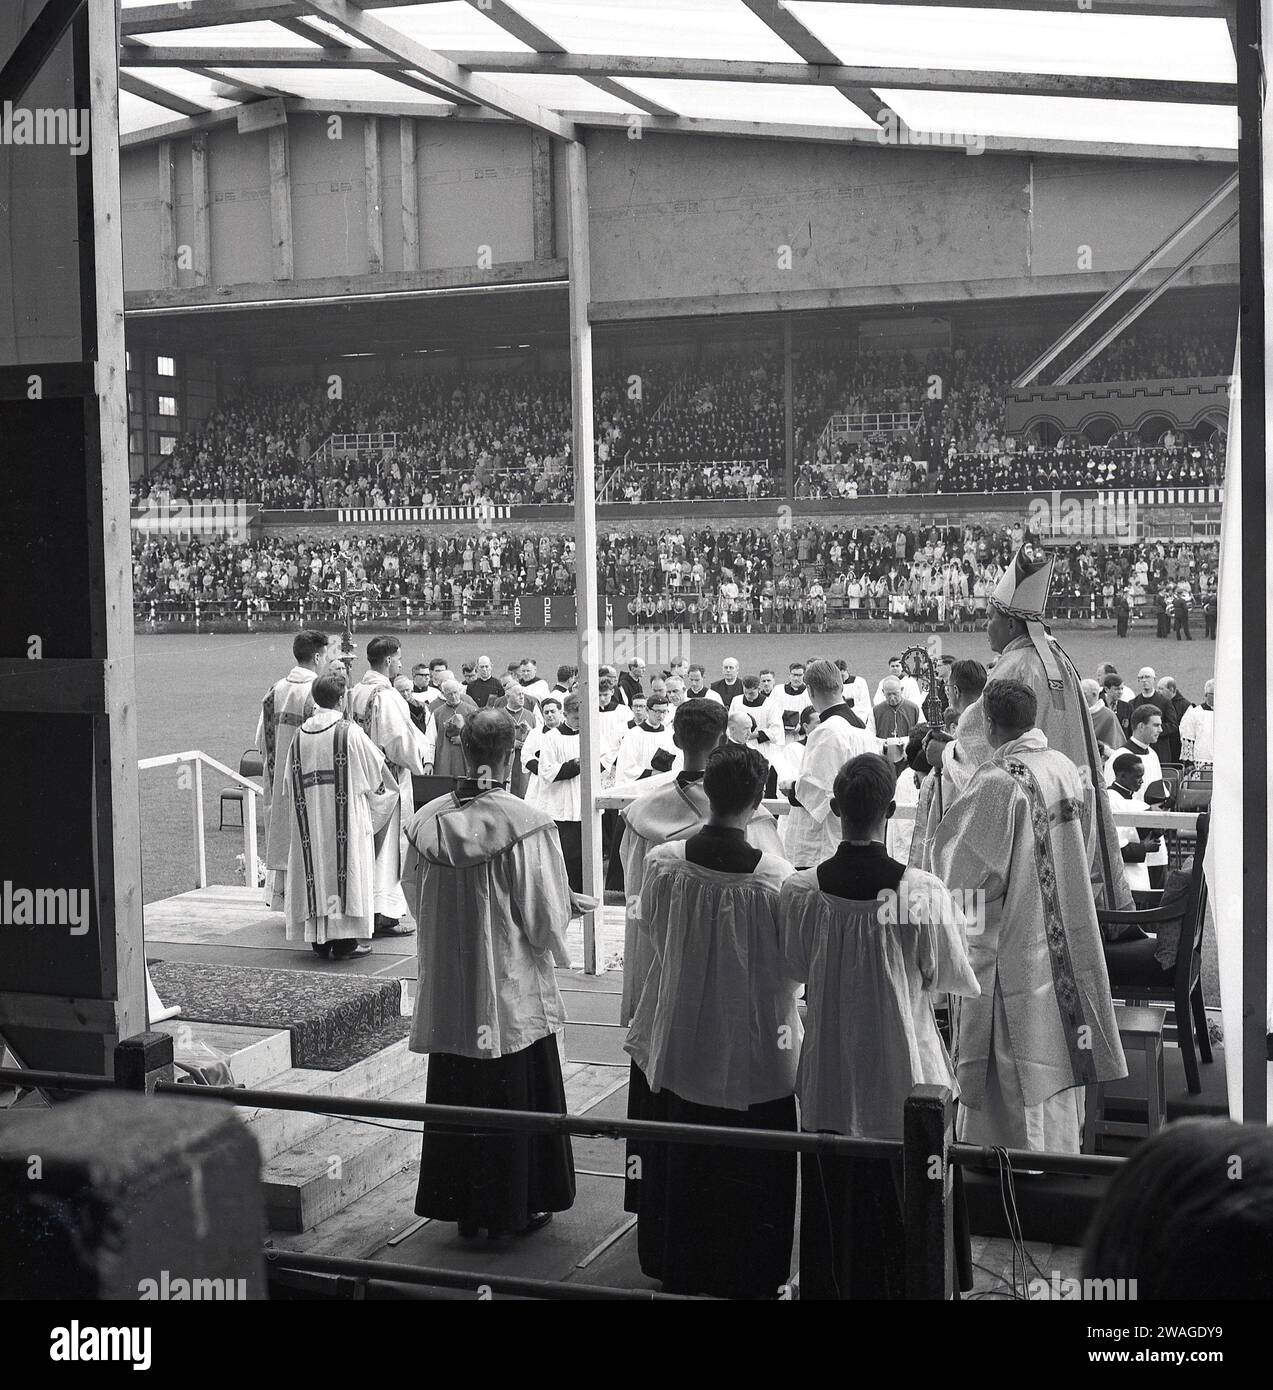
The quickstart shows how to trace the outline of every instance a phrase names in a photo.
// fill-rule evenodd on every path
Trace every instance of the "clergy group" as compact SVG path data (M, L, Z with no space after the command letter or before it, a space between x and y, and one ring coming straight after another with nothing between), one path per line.
M1022 553L995 592L988 632L996 663L956 662L945 682L953 707L949 729L924 725L897 670L880 683L869 729L855 711L846 670L826 658L801 664L796 718L735 718L746 689L735 667L714 699L698 673L677 700L653 691L624 771L633 774L614 845L626 906L621 1023L627 1027L629 1117L689 1125L900 1140L905 1102L916 1084L946 1085L957 1098L957 1137L973 1144L1078 1153L1085 1086L1125 1076L1097 909L1131 902L1089 707L1072 664L1043 624L1050 566ZM320 634L300 634L294 671L270 691L264 710L271 900L284 906L288 935L338 957L361 950L375 933L417 930L418 984L409 1047L428 1056L427 1100L442 1105L565 1114L560 1043L565 1017L555 969L570 964L565 935L573 915L597 904L579 895L579 700L612 701L609 685L535 697L561 706L559 723L524 719L525 679L476 701L444 688L421 729L403 692L397 639L373 639L364 680L348 688ZM669 1292L737 1298L782 1298L797 1274L801 1298L905 1297L901 1157L869 1159L641 1139L627 1142L622 1203L636 1218L640 1267ZM561 1134L426 1125L415 1209L472 1239L524 1237L575 1202L571 1142ZM409 777L437 766L444 743L457 751L454 789L412 810ZM896 836L901 768L921 768L913 835ZM518 770L541 784L535 797L514 791ZM955 1253L965 1287L972 1273L965 1238ZM799 758L773 758L790 733ZM780 817L764 807L767 790L778 792ZM646 734L663 735L647 758Z

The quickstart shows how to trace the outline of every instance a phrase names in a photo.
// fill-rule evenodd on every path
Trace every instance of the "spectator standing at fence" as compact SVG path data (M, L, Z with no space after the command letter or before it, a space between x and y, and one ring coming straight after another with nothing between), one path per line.
M417 812L408 826L407 886L420 928L418 985L409 1046L413 1052L429 1054L427 1103L564 1115L566 1107L558 1043L565 1015L553 968L571 962L565 940L572 902L557 832L550 815L516 798L502 786L513 754L513 728L504 714L480 710L465 724L462 736L467 770L454 795L436 799ZM461 1237L475 1238L484 1227L492 1238L534 1231L574 1204L575 1182L570 1140L562 1135L486 1132L438 1127L425 1129L415 1209L419 1215L457 1223Z
M400 924L407 909L401 886L404 826L414 810L412 775L424 772L421 741L417 735L406 700L392 685L401 670L400 641L393 636L374 637L367 645L368 670L360 683L350 689L347 698L349 716L383 753L386 761L386 783L398 787L400 806L376 837L376 913L375 936L406 936L416 929Z
M980 986L980 998L960 1004L956 1071L961 1096L956 1133L962 1142L1077 1154L1082 1136L1085 1085L1124 1077L1127 1071L1114 1015L1093 890L1091 841L1096 810L1109 802L1069 758L1052 748L1037 723L1038 703L1033 689L1018 680L994 677L987 684L980 703L983 734L992 752L944 816L933 846L934 872L954 891L980 895L978 933L969 936L969 955ZM1120 853L1119 880L1127 892Z
M755 750L733 744L710 755L702 781L709 808L706 822L690 837L659 845L646 854L640 897L641 930L653 946L650 968L625 1046L650 1086L652 1117L676 1123L792 1132L796 1130L795 1077L802 1027L778 940L779 889L793 869L784 858L760 851L748 839L769 768ZM789 1279L796 1196L796 1163L793 1155L725 1147L645 1144L639 1197L638 1250L643 1272L662 1281L664 1291L741 1298L776 1298Z
M316 677L311 689L313 708L293 737L285 762L282 794L289 832L284 901L287 939L308 941L317 955L338 961L369 952L376 919L376 836L399 809L399 791L387 771L384 755L357 725L344 718L341 707L347 690L343 672Z
M831 811L840 821L842 842L828 859L789 878L781 889L780 924L787 973L805 985L807 1031L801 1052L797 1082L803 1130L867 1138L900 1139L906 1098L919 1083L958 1087L933 1016L933 998L944 993L975 998L980 990L967 955L964 918L938 878L890 858L885 849L886 827L894 809L895 774L882 757L870 753L850 759L835 776ZM807 1156L802 1158L800 1279L803 1299L905 1298L901 1159ZM965 1252L961 1273L970 1273Z

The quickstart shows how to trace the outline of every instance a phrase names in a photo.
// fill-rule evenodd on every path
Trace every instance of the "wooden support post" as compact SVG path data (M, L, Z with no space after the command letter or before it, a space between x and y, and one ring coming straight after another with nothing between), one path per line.
M96 560L90 581L95 653L107 661L105 715L93 719L97 885L111 929L103 932L102 997L114 1000L116 1039L143 1032L146 1022L135 679L122 230L118 142L118 32L115 0L88 0L87 63L91 131L111 133L91 143L93 318L86 318L86 335L94 343L98 479L89 474L90 516L98 533L89 543Z
M176 215L173 188L173 145L171 140L160 141L157 147L158 177L160 255L164 288L174 288L177 283L176 248Z
M248 790L243 798L245 881L245 885L252 890L256 888L259 874L258 867L257 807L259 799L254 791ZM303 615L301 619L302 625L304 621Z
M601 900L596 911L585 915L583 924L585 973L596 974L604 967L597 950L597 928L603 918L604 882L602 868L601 817L594 800L600 789L600 725L598 705L598 617L593 406L592 338L589 318L590 272L586 149L582 142L572 142L566 148L569 209L569 305L575 483L576 591L579 665L582 850L584 892Z
M272 273L276 281L293 280L294 268L288 125L283 124L270 127L268 131L269 155L272 258Z
M194 839L196 878L196 887L203 888L207 886L206 854L203 791L203 772L201 760L194 758L187 764L192 770L192 827Z
M381 174L378 118L374 116L364 117L364 160L366 201L368 274L380 274L383 270L383 212L381 198Z
M419 196L416 145L416 127L414 118L404 117L399 120L399 138L402 214L402 270L408 272L418 271L420 267L420 255L418 209Z
M954 1271L952 1185L949 1150L953 1135L953 1098L949 1088L932 1085L916 1086L905 1103L903 1141L904 1224L906 1257L906 1291L908 1300L946 1300L954 1295Z
M210 205L207 132L197 131L191 135L192 197L194 228L193 267L196 287L207 286L210 278Z
M530 132L532 164L533 259L537 261L553 259L555 255L554 188L553 179L553 142L551 137L542 131L533 128Z

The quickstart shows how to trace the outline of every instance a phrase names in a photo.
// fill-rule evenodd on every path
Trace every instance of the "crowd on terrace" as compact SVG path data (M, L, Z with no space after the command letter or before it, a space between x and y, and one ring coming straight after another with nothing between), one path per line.
M333 400L330 382L240 389L200 426L179 436L163 467L134 484L134 499L231 498L287 509L569 502L573 494L569 374L512 372L340 385ZM1203 445L1180 439L1164 450L1155 439L1135 452L1027 449L1006 435L1003 412L1011 381L1037 355L1040 340L1001 338L923 353L808 344L794 354L793 402L796 496L817 497L1082 485L1095 477L1137 484L1216 481L1219 463ZM595 403L597 474L606 500L636 503L660 499L751 498L783 495L785 454L782 359L778 351L741 348L675 366L642 364L597 374ZM1186 337L1161 330L1136 331L1094 360L1080 380L1218 374L1224 371L1223 331L1203 320ZM914 428L891 437L834 438L825 428L833 416L888 412L913 414ZM332 435L395 435L394 445L333 454L321 448Z
M631 620L703 631L819 627L829 617L972 625L984 620L988 596L1025 530L918 524L898 527L783 527L609 532L598 536L598 578L600 591L628 605ZM508 610L516 595L571 594L576 580L574 538L492 530L442 537L417 530L385 536L312 534L233 540L138 539L134 546L134 588L139 616L147 622L194 614L340 616L348 602L360 617L411 615L469 620ZM1216 545L1109 545L1095 543L1062 549L1053 589L1058 615L1106 619L1124 599L1132 619L1151 610L1159 593L1172 598L1184 585L1190 602L1203 604L1214 591L1218 558Z

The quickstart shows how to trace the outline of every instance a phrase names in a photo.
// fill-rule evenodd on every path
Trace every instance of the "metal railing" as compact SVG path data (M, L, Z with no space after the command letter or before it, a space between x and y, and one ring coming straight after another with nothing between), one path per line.
M249 887L256 888L259 874L257 823L257 798L263 795L262 786L236 772L200 750L188 751L141 759L137 762L139 771L175 766L189 769L190 789L192 793L192 841L196 888L207 887L207 871L205 810L203 799L203 771L205 766L243 790L244 798L242 807L245 881Z

